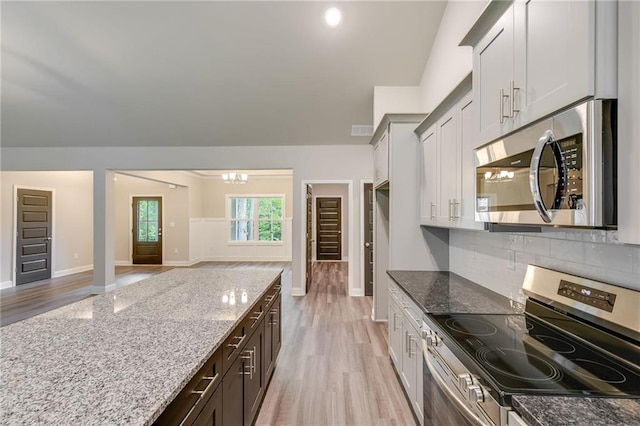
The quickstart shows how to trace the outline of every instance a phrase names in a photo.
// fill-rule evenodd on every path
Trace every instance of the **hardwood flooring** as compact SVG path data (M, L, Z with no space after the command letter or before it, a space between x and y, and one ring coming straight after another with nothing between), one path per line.
M387 351L387 325L371 321L371 297L347 297L347 264L338 262L322 262L314 264L312 285L309 293L303 297L283 297L283 341L276 368L255 425L363 425L416 425L415 421L392 366Z
M284 267L282 294L282 347L275 370L255 425L265 426L286 425L297 426L312 425L325 426L416 425L415 421L392 366L387 351L387 324L372 322L371 317L371 297L347 297L347 262L320 262L313 265L313 281L309 294L303 297L291 297L291 263L265 262L202 262L194 267L213 268ZM21 286L0 291L0 318L3 326L76 301L88 296L93 274L88 272ZM128 284L174 268L158 266L116 267L116 280L118 285Z

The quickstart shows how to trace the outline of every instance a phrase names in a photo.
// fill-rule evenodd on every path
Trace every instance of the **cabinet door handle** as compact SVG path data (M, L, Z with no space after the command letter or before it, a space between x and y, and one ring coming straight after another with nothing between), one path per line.
M433 219L435 218L435 207L436 207L434 203L432 202L430 202L430 218Z
M460 202L455 199L453 201L453 212L454 210L453 217L455 219L459 219L460 217L460 210L459 205L460 207Z
M500 89L500 123L503 124L505 118L511 118L511 114L509 110L507 115L504 114L504 98L510 99L510 95L504 93L504 89Z
M453 212L453 200L449 199L449 207L448 212L449 216L449 220L452 220L454 215Z
M511 79L510 84L510 94L511 100L510 98L511 113L509 117L514 118L516 113L520 112L520 109L516 109L515 106L515 92L518 91L519 93L520 88L515 86L515 81Z

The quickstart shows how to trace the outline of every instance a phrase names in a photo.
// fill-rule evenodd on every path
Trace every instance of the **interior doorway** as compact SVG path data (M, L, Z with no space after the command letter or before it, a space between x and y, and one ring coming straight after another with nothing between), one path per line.
M132 231L133 235L132 260L132 264L162 264L162 197L132 197L132 207L133 227Z
M303 237L307 245L311 250L310 254L303 263L302 279L305 284L305 293L309 292L309 288L314 285L314 272L321 263L330 262L342 262L345 267L344 271L348 276L348 286L345 290L351 294L362 295L362 290L353 291L354 283L354 277L350 262L350 255L354 248L353 243L353 232L358 230L358 227L352 229L353 194L352 181L346 180L338 181L302 181L303 201Z

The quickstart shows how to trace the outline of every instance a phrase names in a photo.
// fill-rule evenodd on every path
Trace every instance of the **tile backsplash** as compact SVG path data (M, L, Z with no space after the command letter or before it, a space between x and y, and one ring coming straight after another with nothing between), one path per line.
M522 293L521 288L527 265L533 264L604 282L629 288L640 290L640 246L622 244L618 242L617 231L587 230L560 230L543 228L542 233L495 233L450 229L450 271L487 287L514 300L524 301L525 297Z

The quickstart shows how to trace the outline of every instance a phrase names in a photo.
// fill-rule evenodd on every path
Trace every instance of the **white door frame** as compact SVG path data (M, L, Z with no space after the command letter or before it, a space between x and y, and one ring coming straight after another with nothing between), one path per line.
M301 181L300 190L300 204L302 215L300 225L301 247L306 247L306 223L307 219L306 208L306 185L339 184L345 184L348 188L348 196L349 200L347 214L347 218L349 225L348 246L348 262L351 263L355 258L354 253L355 247L354 243L355 239L354 235L353 198L353 181L348 179L342 180L334 180L310 179ZM348 293L350 296L357 295L354 286L354 279L353 272L354 268L348 267ZM306 261L302 261L300 271L300 282L305 284L306 266ZM302 295L306 295L306 285L301 288Z
M52 207L51 244L51 278L55 278L55 267L54 269L56 254L55 246L57 245L56 236L56 220L57 216L56 211L56 205L55 188L48 188L18 184L13 184L13 223L12 227L13 233L11 253L12 259L11 263L12 267L11 280L9 284L5 283L1 283L0 288L16 287L16 267L17 255L16 251L17 241L17 229L18 189L27 189L44 191L48 191L52 193Z

